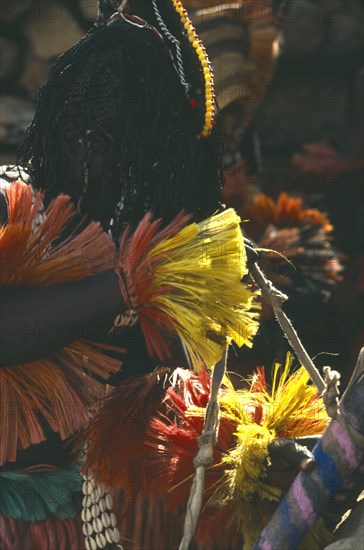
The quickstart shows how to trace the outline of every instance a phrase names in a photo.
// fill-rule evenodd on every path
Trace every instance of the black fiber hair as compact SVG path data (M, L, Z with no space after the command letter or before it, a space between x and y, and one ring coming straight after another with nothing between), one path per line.
M52 67L48 80L41 92L35 118L19 151L18 161L30 174L36 187L44 189L49 200L61 192L69 193L83 213L87 214L90 197L96 198L100 209L96 216L107 227L112 219L112 232L116 238L127 223L136 224L149 209L166 223L182 209L200 220L211 214L219 208L219 190L221 182L221 135L218 124L209 139L199 139L198 134L201 128L201 111L191 107L173 64L167 44L149 29L138 28L120 18L107 25L105 21L107 11L99 16L98 23L78 43L60 57ZM60 129L68 119L85 135L87 155L82 167L84 182L91 170L96 157L103 159L97 179L91 178L88 186L69 177L61 146ZM169 0L158 0L159 7L171 32L178 33L182 44L187 80L191 79L194 85L193 92L198 96L203 83L201 70L196 56L182 32L183 28ZM147 8L148 21L157 26L156 22L149 19L151 2L144 0L138 3Z

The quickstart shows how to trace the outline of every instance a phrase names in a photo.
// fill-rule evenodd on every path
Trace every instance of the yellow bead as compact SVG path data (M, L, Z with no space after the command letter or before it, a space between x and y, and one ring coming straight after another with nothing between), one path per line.
M206 110L204 120L204 125L201 132L198 137L204 138L208 137L211 129L213 116L215 111L213 97L214 97L213 80L212 72L209 60L207 56L205 48L199 39L195 29L192 24L185 9L184 9L180 0L172 0L173 5L180 18L182 24L187 33L188 39L192 46L195 50L201 65L204 74L205 84L205 108Z

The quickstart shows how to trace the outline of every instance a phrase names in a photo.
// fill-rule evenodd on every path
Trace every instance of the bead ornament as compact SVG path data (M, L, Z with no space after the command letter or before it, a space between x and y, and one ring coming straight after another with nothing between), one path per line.
M86 475L83 479L82 491L84 496L82 502L82 510L81 514L82 524L82 531L85 537L85 544L86 550L97 550L101 549L112 550L123 550L122 546L118 544L120 538L120 534L116 526L117 524L116 518L112 510L112 499L110 494L104 489L98 486L90 476Z
M182 4L181 0L172 0L173 5L175 10L179 16L182 24L187 34L188 39L198 57L204 77L204 98L205 104L204 125L199 137L202 138L207 138L211 133L215 122L216 106L216 98L214 88L214 81L212 68L206 50L198 36L188 15Z

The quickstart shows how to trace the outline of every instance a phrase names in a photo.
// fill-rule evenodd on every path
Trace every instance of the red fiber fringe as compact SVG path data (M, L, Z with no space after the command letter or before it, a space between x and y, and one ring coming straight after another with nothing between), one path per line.
M0 532L1 550L84 550L85 547L80 516L63 520L56 518L51 518L38 522L27 522L8 517L0 516Z
M162 500L154 499L149 499L144 493L140 492L131 499L127 498L123 492L119 490L112 492L113 502L113 510L117 517L118 522L117 526L120 532L121 537L120 542L125 550L162 550L177 549L182 538L185 510L185 505L182 506L175 510L168 510Z
M161 220L152 221L152 214L147 214L139 224L135 232L131 235L129 230L125 232L120 242L120 251L119 266L122 273L120 280L121 291L125 302L138 312L139 321L145 338L149 354L162 359L170 356L170 350L168 344L163 336L163 331L166 327L173 328L171 319L163 312L155 307L150 307L155 296L170 292L170 287L154 287L150 284L154 276L154 268L153 263L146 255L159 243L176 235L190 220L190 216L182 214L177 215L171 223L164 228L160 230Z
M112 390L104 402L102 407L85 432L88 446L88 451L83 470L92 472L93 477L98 481L110 487L122 487L128 498L136 494L140 487L148 491L148 483L145 477L145 469L148 458L145 444L146 430L152 416L155 415L165 395L163 384L164 378L170 369L162 368L146 375L125 381L118 387Z
M112 495L114 504L113 508L118 520L118 527L121 538L120 542L125 550L164 550L177 549L182 539L184 522L186 511L186 501L172 510L167 508L164 499L157 499L149 498L141 491L130 500L120 491L113 491ZM229 524L232 513L232 507L227 506L222 510L209 509L209 515L206 514L201 523L197 528L196 539L190 546L190 550L229 550L242 547L237 544L240 535ZM217 521L221 521L219 530L217 534L215 511L218 515Z
M147 431L145 444L150 450L145 472L154 497L163 499L170 509L186 505L195 471L193 461L198 451L197 439L202 433L204 421L202 417L189 415L188 410L192 406L205 408L210 394L211 378L203 368L199 373L177 369L174 375L173 386L167 390L164 402L165 411L160 411L151 419ZM209 499L224 478L226 466L221 464L222 456L235 445L236 421L225 416L221 416L217 443L214 449L213 466L205 471L205 485L201 513L194 538L198 548L202 550L227 550L231 548L242 547L241 534L234 520L236 503L219 508L207 506ZM255 392L265 392L266 384L264 368L258 368L252 389ZM261 424L263 416L261 404L258 398L251 413L256 424ZM260 504L260 514L265 517L270 517L277 503L266 502ZM281 431L276 437L291 437L291 435ZM223 411L224 405L222 400L221 405Z

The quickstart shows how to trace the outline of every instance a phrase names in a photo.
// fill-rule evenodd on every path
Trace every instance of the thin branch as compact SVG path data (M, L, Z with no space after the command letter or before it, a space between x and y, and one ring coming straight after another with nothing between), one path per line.
M289 298L274 287L274 286L264 275L259 266L255 263L250 269L250 274L261 290L263 299L272 306L279 324L282 330L290 344L300 363L308 372L313 382L321 395L325 391L326 385L323 379L306 351L293 326L290 320L282 309L282 304Z
M184 534L178 550L188 550L190 544L195 530L200 513L204 489L205 469L212 465L213 457L213 449L217 439L219 424L219 412L218 393L226 370L227 354L227 348L222 358L216 365L213 372L211 386L210 398L206 409L203 434L198 438L199 451L194 461L194 465L196 472L193 480L187 505L184 527Z

